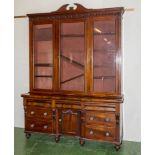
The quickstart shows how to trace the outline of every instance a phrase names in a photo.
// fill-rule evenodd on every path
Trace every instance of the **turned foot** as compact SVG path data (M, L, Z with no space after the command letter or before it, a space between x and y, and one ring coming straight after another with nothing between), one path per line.
M57 144L60 140L60 136L55 136L55 141Z
M122 140L120 144L121 146L122 144Z
M32 136L31 135L30 133L25 133L26 138L28 139Z
M82 147L85 143L85 140L80 138L79 141L79 142Z
M115 149L117 152L120 148L120 145L115 145Z

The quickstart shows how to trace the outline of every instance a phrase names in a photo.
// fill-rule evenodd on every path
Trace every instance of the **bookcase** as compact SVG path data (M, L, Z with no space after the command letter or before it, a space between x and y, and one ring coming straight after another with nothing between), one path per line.
M121 29L122 17L124 10L122 7L97 9L88 9L79 4L75 3L73 8L67 4L62 6L56 11L48 13L44 13L28 14L29 20L29 52L30 90L27 94L22 94L25 116L25 134L28 139L32 133L43 133L53 135L56 142L60 141L61 136L66 135L75 136L79 138L79 143L84 146L85 140L93 140L109 142L115 145L116 150L119 150L122 140L122 105L123 101L122 86L122 74Z

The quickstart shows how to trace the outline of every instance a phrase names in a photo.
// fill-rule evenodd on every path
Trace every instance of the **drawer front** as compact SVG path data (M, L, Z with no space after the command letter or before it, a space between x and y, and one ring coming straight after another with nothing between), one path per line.
M89 124L101 124L107 126L112 126L114 127L116 123L116 120L115 113L107 113L103 112L89 111L91 112L86 112L86 123Z
M114 104L109 104L111 103L107 104L99 102L97 103L84 103L84 110L88 111L86 110L93 111L97 111L100 112L98 111L109 112L115 112L116 110L116 105Z
M85 129L85 137L89 139L99 140L108 141L113 141L115 138L115 128L111 128L100 126L102 127L98 126L97 127L97 128L93 126L87 126L86 124Z
M42 121L38 120L39 121L35 120L32 120L26 119L25 124L25 130L28 131L36 132L49 133L53 133L52 121L47 121L49 122L44 121L46 122Z
M81 108L81 103L80 102L70 101L72 100L68 100L60 101L62 100L57 100L56 102L56 106L57 108L70 109L80 110Z
M25 106L35 106L43 108L44 107L52 107L52 101L36 100L27 100Z
M40 118L43 119L51 119L52 121L52 109L46 108L40 108L33 106L27 106L25 110L27 111L25 111L26 113L26 117Z

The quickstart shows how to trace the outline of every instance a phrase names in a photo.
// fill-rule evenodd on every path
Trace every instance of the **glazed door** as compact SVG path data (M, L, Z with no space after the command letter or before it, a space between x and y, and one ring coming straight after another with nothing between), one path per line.
M34 58L30 59L33 61L32 67L33 85L33 89L42 90L51 90L53 86L53 64L53 24L49 23L47 24L37 24L33 25L33 53L32 57Z
M117 61L116 63L117 49L117 44L118 38L117 40L116 22L115 18L110 17L106 17L102 19L95 19L93 23L93 88L94 92L101 93L115 93L116 91L116 86L117 80L116 73Z
M85 87L85 62L86 58L85 47L85 22L83 21L76 21L74 22L61 22L60 29L60 88L61 90L72 91L80 91L80 92L84 91Z

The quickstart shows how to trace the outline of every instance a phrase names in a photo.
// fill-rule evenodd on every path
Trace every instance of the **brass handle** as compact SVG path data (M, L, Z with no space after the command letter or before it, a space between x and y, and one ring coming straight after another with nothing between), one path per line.
M92 115L89 119L92 121L93 119L94 121L94 117Z
M33 111L32 110L30 114L33 115L34 115L35 112Z
M35 124L31 124L31 128L34 128Z
M110 136L110 132L105 132L105 136L109 137Z
M91 130L89 133L92 135L95 133Z
M47 116L47 112L43 112L45 113L42 115Z
M48 128L48 125L44 125L43 128L46 129Z
M59 119L59 122L62 122L62 119Z
M112 120L109 118L105 118L104 121L106 122L110 122Z

